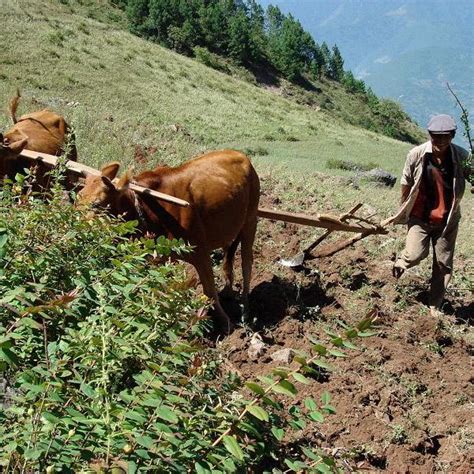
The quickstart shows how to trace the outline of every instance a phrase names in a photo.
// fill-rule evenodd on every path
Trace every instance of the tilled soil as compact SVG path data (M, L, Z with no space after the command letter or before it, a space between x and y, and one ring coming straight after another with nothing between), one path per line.
M336 414L327 417L324 423L307 427L304 436L339 457L349 471L426 472L474 472L474 419L473 415L472 326L474 314L472 295L459 291L448 295L447 315L431 317L424 304L427 282L411 271L398 282L390 274L391 263L388 254L384 260L370 253L370 244L364 241L329 258L313 260L296 270L282 267L276 261L282 256L290 256L300 250L301 231L291 224L269 223L260 224L255 259L256 263L250 298L251 314L256 320L254 330L259 331L267 347L259 357L250 357L248 351L252 334L240 327L222 342L221 348L232 367L246 380L268 373L281 363L273 362L270 356L275 351L285 348L311 353L309 336L324 339L323 327L337 328L338 320L352 326L369 314L376 315L376 335L356 340L357 349L349 352L350 357L333 360L334 371L310 385L299 386L296 403L310 396L317 398L325 389L332 394ZM235 302L227 302L226 310L237 317L239 309ZM383 243L384 238L370 237L378 242Z

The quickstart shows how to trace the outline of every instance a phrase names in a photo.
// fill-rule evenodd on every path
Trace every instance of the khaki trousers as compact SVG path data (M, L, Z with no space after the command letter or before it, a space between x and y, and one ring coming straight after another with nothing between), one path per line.
M458 228L458 222L452 224L443 237L442 234L444 227L436 226L431 225L417 219L411 219L408 224L408 230L405 249L404 249L395 263L395 266L406 270L418 264L429 255L430 242L433 249L433 256L432 273L429 304L440 309L445 294L446 288L450 281L453 269L453 258Z

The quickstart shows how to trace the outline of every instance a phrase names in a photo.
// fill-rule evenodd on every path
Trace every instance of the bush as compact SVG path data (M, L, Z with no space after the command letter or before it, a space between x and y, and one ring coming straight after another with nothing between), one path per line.
M181 241L129 239L128 234L134 231L136 223L110 219L105 214L91 220L87 212L64 203L63 191L55 186L48 202L19 194L25 187L22 180L11 188L5 187L0 194L0 368L7 390L3 397L0 415L0 462L3 472L75 472L79 470L109 471L116 467L131 473L151 471L218 473L247 469L260 472L264 466L294 470L329 472L334 466L333 460L301 438L307 424L322 422L325 415L334 412L329 394L323 393L319 403L309 398L301 406L283 401L297 393L295 382L307 384L323 370L329 370L327 358L344 356L341 347L353 348L351 340L368 327L366 321L356 330L348 329L343 337L330 333L332 350L316 342L313 348L314 355L297 354L298 369L278 368L258 383L244 383L234 375L221 373L219 354L201 343L206 324L207 299L195 296L183 283L183 267L164 263L156 266L151 260L187 250ZM282 438L297 440L288 450Z
M332 158L327 160L326 164L327 168L332 169L338 169L350 171L369 171L377 167L378 165L372 162L366 163L356 163L349 160L333 159Z
M248 147L243 149L242 152L248 156L250 157L261 156L266 156L270 153L269 152L267 148L261 146L257 146L253 148Z
M206 48L198 46L193 48L193 52L196 59L203 64L213 69L228 73L230 72L228 67L223 59L218 56L218 55L211 52Z
M137 443L148 444L139 434L154 415L155 430L150 426L148 430L152 437L163 423L174 423L176 416L169 407L175 407L180 377L186 376L193 354L188 345L181 351L184 332L191 339L202 332L202 324L196 318L196 311L204 303L182 288L183 272L181 267L172 265L152 266L149 261L151 255L169 255L171 251L185 251L184 244L164 239L133 241L126 237L136 224L110 220L104 216L91 221L85 213L63 203L63 194L57 191L50 203L14 195L7 188L1 195L0 220L0 367L11 394L4 402L8 408L1 413L0 446L2 464L12 469L44 469L50 464L62 469L87 465L93 458L107 464L125 457L132 464L142 454ZM134 446L133 453L125 453L127 444Z

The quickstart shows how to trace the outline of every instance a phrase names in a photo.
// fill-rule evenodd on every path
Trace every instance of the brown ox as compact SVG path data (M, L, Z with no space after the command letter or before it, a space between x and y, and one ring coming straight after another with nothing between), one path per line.
M228 317L219 302L214 280L211 259L211 250L219 248L225 249L223 267L227 291L232 292L233 276L233 261L237 245L241 243L244 315L248 310L248 297L253 259L253 245L255 236L260 189L259 179L249 159L242 153L231 150L209 152L176 168L162 167L141 173L132 180L136 184L186 200L190 203L190 207L182 207L155 199L145 194L137 194L129 188L130 179L127 173L114 183L120 164L115 162L102 167L101 176L88 176L78 196L78 202L108 208L113 215L123 215L128 220L138 220L141 233L150 233L171 238L181 238L193 245L193 252L180 258L194 265L198 273L205 294L214 300L219 322L224 329L229 330L231 325Z
M39 111L16 118L16 113L20 97L19 91L16 96L11 100L9 110L14 125L4 135L0 134L0 178L8 177L13 180L17 173L22 173L24 169L32 167L31 161L18 155L25 149L55 155L61 155L68 147L68 159L76 162L77 156L76 149L72 139L66 148L66 141L68 137L69 127L62 116L47 110ZM41 189L48 186L46 174L49 169L43 165L35 165L36 171L36 178L35 189Z

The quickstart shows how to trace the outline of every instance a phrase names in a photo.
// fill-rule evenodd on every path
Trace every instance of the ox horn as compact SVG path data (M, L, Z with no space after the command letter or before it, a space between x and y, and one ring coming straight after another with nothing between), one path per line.
M109 190L114 191L118 190L117 189L114 184L109 178L105 176L101 176L102 181L106 186Z

